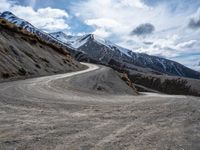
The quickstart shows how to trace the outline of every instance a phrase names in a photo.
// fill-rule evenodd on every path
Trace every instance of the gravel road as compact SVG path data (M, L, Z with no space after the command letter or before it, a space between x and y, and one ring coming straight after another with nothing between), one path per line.
M163 95L159 94L143 93L137 96L123 94L119 95L113 94L102 94L80 91L69 88L66 83L78 76L94 73L93 72L102 68L91 64L85 64L89 67L87 70L65 74L51 76L4 83L0 83L0 150L84 150L93 149L98 150L102 149L109 150L184 150L200 150L200 98L196 97Z

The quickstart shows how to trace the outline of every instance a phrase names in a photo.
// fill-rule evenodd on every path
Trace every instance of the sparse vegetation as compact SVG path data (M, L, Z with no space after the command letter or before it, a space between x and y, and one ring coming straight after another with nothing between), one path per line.
M33 59L34 59L34 56L30 53L26 51L23 52L29 57Z
M5 79L10 77L10 74L6 72L4 72L1 74L2 78L6 78Z
M17 49L16 51L15 49L11 44L9 47L13 53L17 56L19 56L18 51L17 53Z
M37 42L37 40L33 39L29 39L29 41L31 45L35 45Z
M19 75L24 76L25 76L27 72L26 71L24 68L22 68L18 69L18 71Z
M191 95L200 96L200 94L196 91L192 89L190 85L186 84L189 82L185 79L179 78L174 77L174 79L170 79L166 77L166 78L162 76L155 76L139 74L139 73L137 74L129 74L129 78L132 80L130 81L134 81L134 83L156 90L167 94L186 95ZM139 89L137 90L142 90L140 89Z
M49 60L48 60L45 58L40 57L40 59L46 63L50 63Z
M131 81L126 73L122 73L124 74L121 74L121 78L124 82L125 81L128 86L133 87L132 85L133 85L132 81Z
M6 21L5 20L1 20L1 24L6 24Z
M41 66L39 64L35 64L35 66L40 69L41 69Z

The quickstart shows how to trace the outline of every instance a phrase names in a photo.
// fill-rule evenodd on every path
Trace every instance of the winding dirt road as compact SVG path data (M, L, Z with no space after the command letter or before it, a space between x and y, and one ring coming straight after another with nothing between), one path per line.
M67 81L75 77L88 74L97 70L102 69L98 66L90 64L85 64L89 67L87 70L65 74L37 78L11 82L3 83L0 84L0 150L51 150L99 149L118 150L118 149L141 150L200 150L200 98L196 97L178 96L163 95L147 93L139 96L125 95L103 95L75 90L73 90L66 86Z

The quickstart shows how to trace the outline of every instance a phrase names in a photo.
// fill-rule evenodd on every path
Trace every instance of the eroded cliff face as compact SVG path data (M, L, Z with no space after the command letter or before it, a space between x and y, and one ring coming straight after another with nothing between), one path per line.
M0 19L0 81L4 81L13 78L20 78L38 76L48 75L57 73L61 73L79 70L84 69L83 65L73 59L67 49L65 49L44 41L35 35L28 32L10 23L3 19Z

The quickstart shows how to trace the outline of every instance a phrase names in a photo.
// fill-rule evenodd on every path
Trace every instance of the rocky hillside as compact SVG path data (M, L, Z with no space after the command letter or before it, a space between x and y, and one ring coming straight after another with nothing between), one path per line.
M83 69L85 67L73 59L67 49L64 49L46 41L36 35L26 31L24 29L6 21L5 19L0 19L0 81L4 81L13 78L20 78L36 76L50 75L51 74L74 71Z

